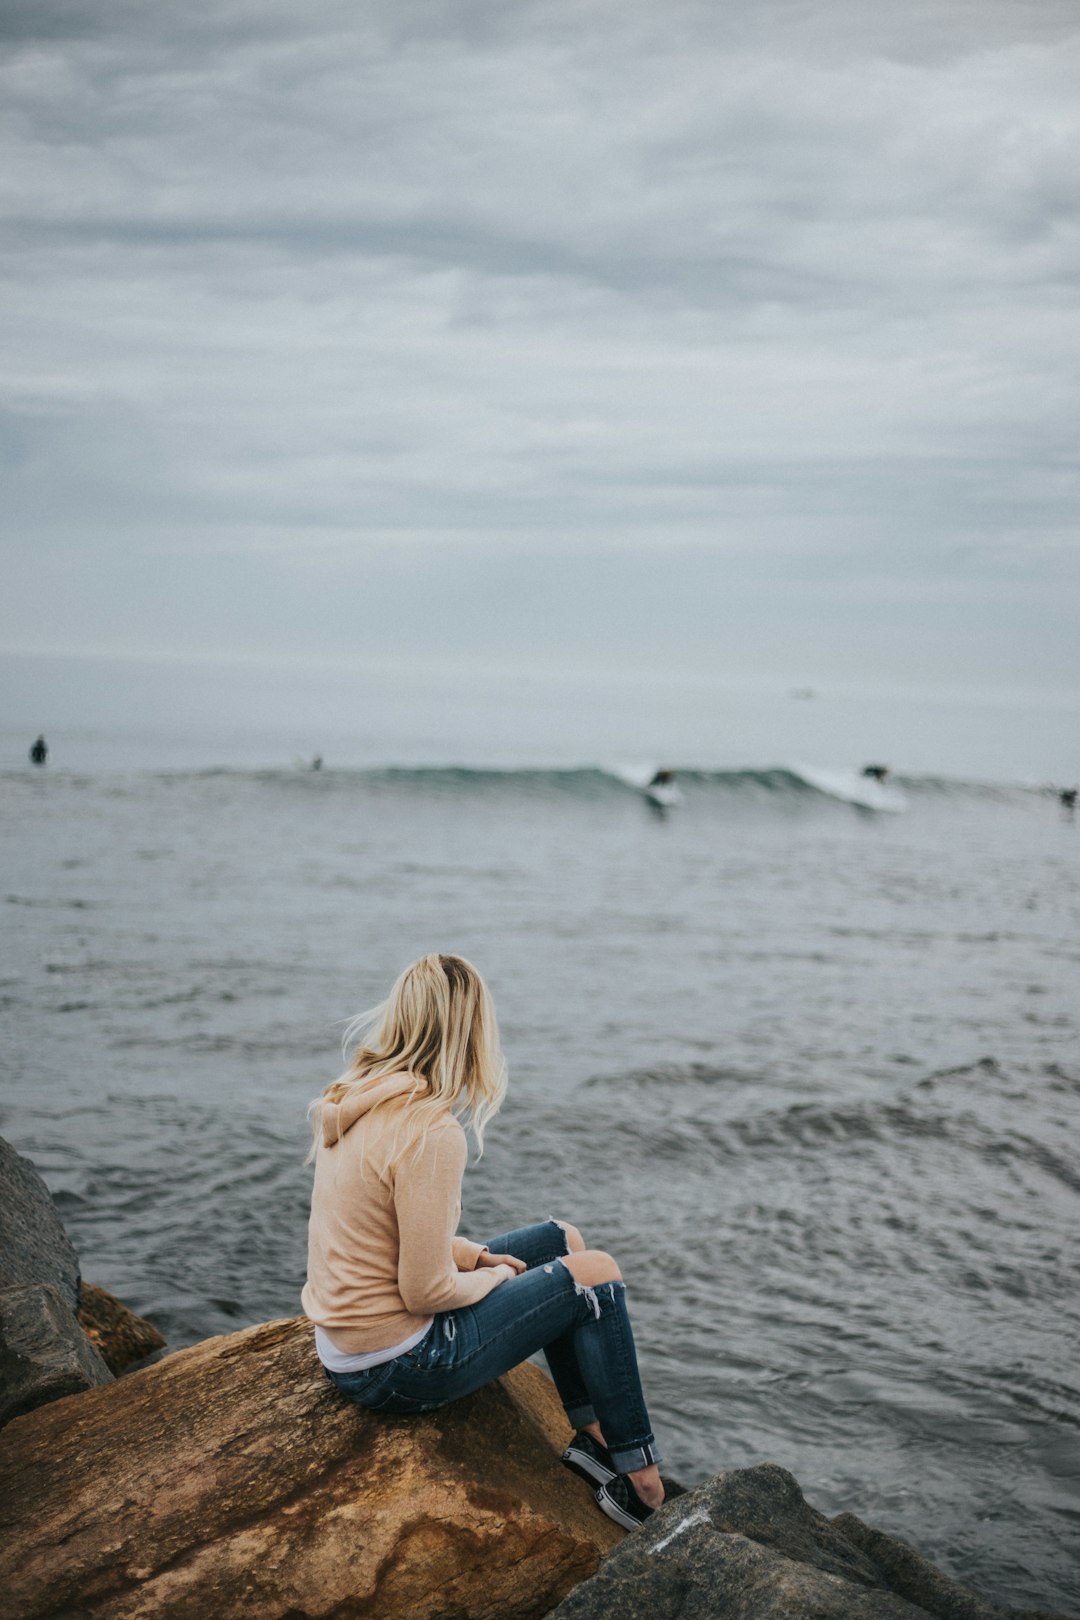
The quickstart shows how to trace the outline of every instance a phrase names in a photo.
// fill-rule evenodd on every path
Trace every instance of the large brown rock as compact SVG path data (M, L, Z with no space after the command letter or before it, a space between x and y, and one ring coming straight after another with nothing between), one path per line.
M307 1322L287 1319L204 1342L103 1387L16 1418L0 1435L0 1582L5 1620L79 1615L84 1620L183 1620L328 1617L339 1620L520 1620L545 1615L621 1538L621 1532L597 1511L588 1488L557 1461L569 1432L552 1384L529 1364L438 1413L407 1419L371 1415L348 1403L320 1372Z
M950 1579L905 1543L869 1528L848 1513L831 1520L809 1507L792 1475L774 1464L726 1472L669 1504L607 1557L597 1575L577 1587L555 1610L551 1620L937 1620L1056 1620L1044 1612L1006 1610Z

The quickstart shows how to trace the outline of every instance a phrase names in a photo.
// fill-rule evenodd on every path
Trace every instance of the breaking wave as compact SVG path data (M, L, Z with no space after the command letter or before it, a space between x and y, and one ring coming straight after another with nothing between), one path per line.
M316 772L298 762L294 768L237 769L218 767L196 771L158 771L149 774L162 781L229 779L294 785L329 792L346 789L413 786L418 792L519 793L590 799L647 795L658 763L603 764L591 763L570 766L441 764L396 764L361 767L327 767ZM994 783L932 775L891 774L884 783L865 776L860 768L806 764L780 764L762 767L716 768L701 766L669 766L684 797L722 796L733 801L765 803L829 800L869 811L896 812L906 809L909 798L1019 802L1056 794L1052 786L1024 783Z

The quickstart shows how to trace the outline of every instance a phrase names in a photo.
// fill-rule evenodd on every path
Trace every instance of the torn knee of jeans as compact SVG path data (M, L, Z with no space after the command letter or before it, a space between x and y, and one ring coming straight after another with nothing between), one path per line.
M567 1224L561 1220L555 1217L548 1217L548 1224L552 1224L559 1228L562 1235L564 1246L564 1254L570 1254L570 1238Z
M599 1299L597 1295L597 1289L608 1285L604 1284L590 1285L580 1282L567 1262L567 1258L565 1256L560 1262L566 1267L574 1284L575 1293L586 1298L594 1313L595 1318L599 1321L601 1314L601 1308ZM612 1283L610 1296L614 1301L614 1283Z

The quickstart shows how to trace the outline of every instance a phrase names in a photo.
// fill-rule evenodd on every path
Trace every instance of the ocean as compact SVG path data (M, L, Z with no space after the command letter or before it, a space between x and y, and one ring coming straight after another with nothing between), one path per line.
M0 948L3 1083L0 1131L46 1175L80 1254L84 1273L160 1324L173 1347L299 1310L308 1192L305 1104L339 1070L342 1021L381 997L403 964L427 950L459 951L478 964L494 992L510 1067L510 1096L465 1184L463 1230L477 1237L555 1213L618 1256L626 1276L646 1389L669 1470L686 1482L769 1458L791 1469L819 1509L852 1512L914 1543L949 1572L1007 1602L1069 1609L1079 1596L1080 1428L1077 1105L1080 1088L1080 822L1043 786L905 771L867 808L860 762L680 769L681 805L665 813L639 791L645 767L336 763L218 764L138 763L137 750L96 759L92 738L38 772L13 756L0 776L4 919Z

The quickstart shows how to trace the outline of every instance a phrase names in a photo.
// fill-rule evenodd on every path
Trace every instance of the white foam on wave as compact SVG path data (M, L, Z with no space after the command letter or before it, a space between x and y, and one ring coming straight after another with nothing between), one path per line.
M655 764L620 764L607 767L607 773L625 785L643 792L650 783L658 768Z
M836 768L796 765L792 767L793 773L810 786L825 795L862 808L882 813L900 814L907 809L907 800L899 790L850 768Z

